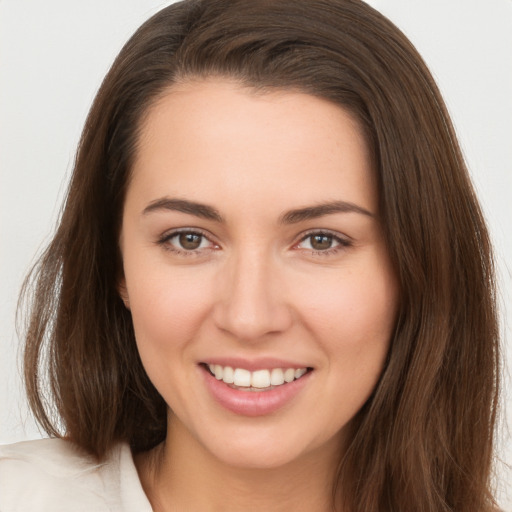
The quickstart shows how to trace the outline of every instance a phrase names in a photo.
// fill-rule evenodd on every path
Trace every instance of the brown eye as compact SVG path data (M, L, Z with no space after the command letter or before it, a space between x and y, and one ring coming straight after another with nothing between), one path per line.
M331 248L333 244L333 237L329 235L322 234L310 235L310 241L311 247L315 250L326 250Z
M191 230L181 230L162 235L163 236L156 242L166 250L170 251L180 256L204 255L209 251L218 249L219 247L208 238L208 236L199 231Z
M195 233L181 233L178 237L179 244L183 249L188 250L195 250L199 248L203 239L202 235Z
M351 246L352 245L350 241L341 235L332 234L328 232L318 231L305 235L297 246L294 247L311 251L315 254L333 255L343 249Z

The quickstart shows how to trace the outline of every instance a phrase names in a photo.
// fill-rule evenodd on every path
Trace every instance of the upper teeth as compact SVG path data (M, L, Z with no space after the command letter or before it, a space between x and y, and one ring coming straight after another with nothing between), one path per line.
M242 368L233 369L233 367L209 364L208 366L211 372L215 375L216 379L221 380L226 383L242 387L266 388L271 386L275 386L290 382L301 377L307 372L307 368L285 368L287 369L275 368L270 370L266 369L257 370L253 372Z

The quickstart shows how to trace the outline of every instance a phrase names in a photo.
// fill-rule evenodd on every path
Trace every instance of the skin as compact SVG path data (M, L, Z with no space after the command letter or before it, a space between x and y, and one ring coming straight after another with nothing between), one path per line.
M397 286L378 216L378 196L367 146L357 121L339 106L313 96L289 91L258 93L228 80L212 79L174 85L150 109L142 127L138 151L126 197L120 242L125 271L119 290L132 315L139 352L148 375L170 407L167 442L135 459L143 486L155 510L233 511L238 510L332 510L331 488L336 467L348 439L352 420L371 394L381 374L395 322L398 298ZM288 404L271 414L250 418L224 409L212 397L204 383L204 369L198 363L221 357L275 357L313 368L304 387ZM162 206L168 198L200 203L214 209L223 220L203 217L194 210L176 211L176 202ZM198 248L184 249L176 230L198 232ZM341 211L310 209L319 205L344 202ZM292 217L287 212L306 208L306 215Z

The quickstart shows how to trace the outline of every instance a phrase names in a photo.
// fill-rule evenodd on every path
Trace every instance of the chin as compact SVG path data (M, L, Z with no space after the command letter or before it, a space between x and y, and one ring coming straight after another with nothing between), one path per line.
M264 446L258 445L247 446L240 442L240 445L236 444L219 451L217 457L225 464L240 469L259 469L263 470L276 469L287 465L297 460L301 455L300 451L293 449L287 449L287 447L278 447L276 443L270 443Z
M285 430L268 428L254 425L251 429L242 428L238 431L232 432L227 436L219 436L213 439L203 439L201 444L214 458L226 465L241 470L264 470L277 469L315 457L323 453L338 454L340 451L342 432L335 433L333 437L328 437L328 432L322 433L327 437L319 436L311 436L307 438L298 426L290 432L289 427Z

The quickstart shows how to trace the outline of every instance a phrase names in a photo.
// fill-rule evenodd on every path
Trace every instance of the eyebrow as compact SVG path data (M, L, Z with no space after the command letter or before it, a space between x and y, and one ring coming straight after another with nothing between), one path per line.
M374 214L364 208L352 203L344 201L332 201L312 206L290 210L279 217L279 224L293 224L331 214L340 213L357 213L374 218ZM164 197L151 202L143 211L143 215L162 210L177 211L221 223L226 222L218 210L211 206L184 199L170 198Z
M218 211L214 208L210 206L192 201L165 197L151 202L143 211L143 216L153 212L163 210L178 211L184 213L193 215L202 218L222 223L224 222L224 220Z
M280 217L280 223L285 224L293 224L307 220L314 219L326 215L338 213L356 213L371 217L376 217L371 212L362 207L352 203L344 201L331 201L313 206L296 209L287 212Z

